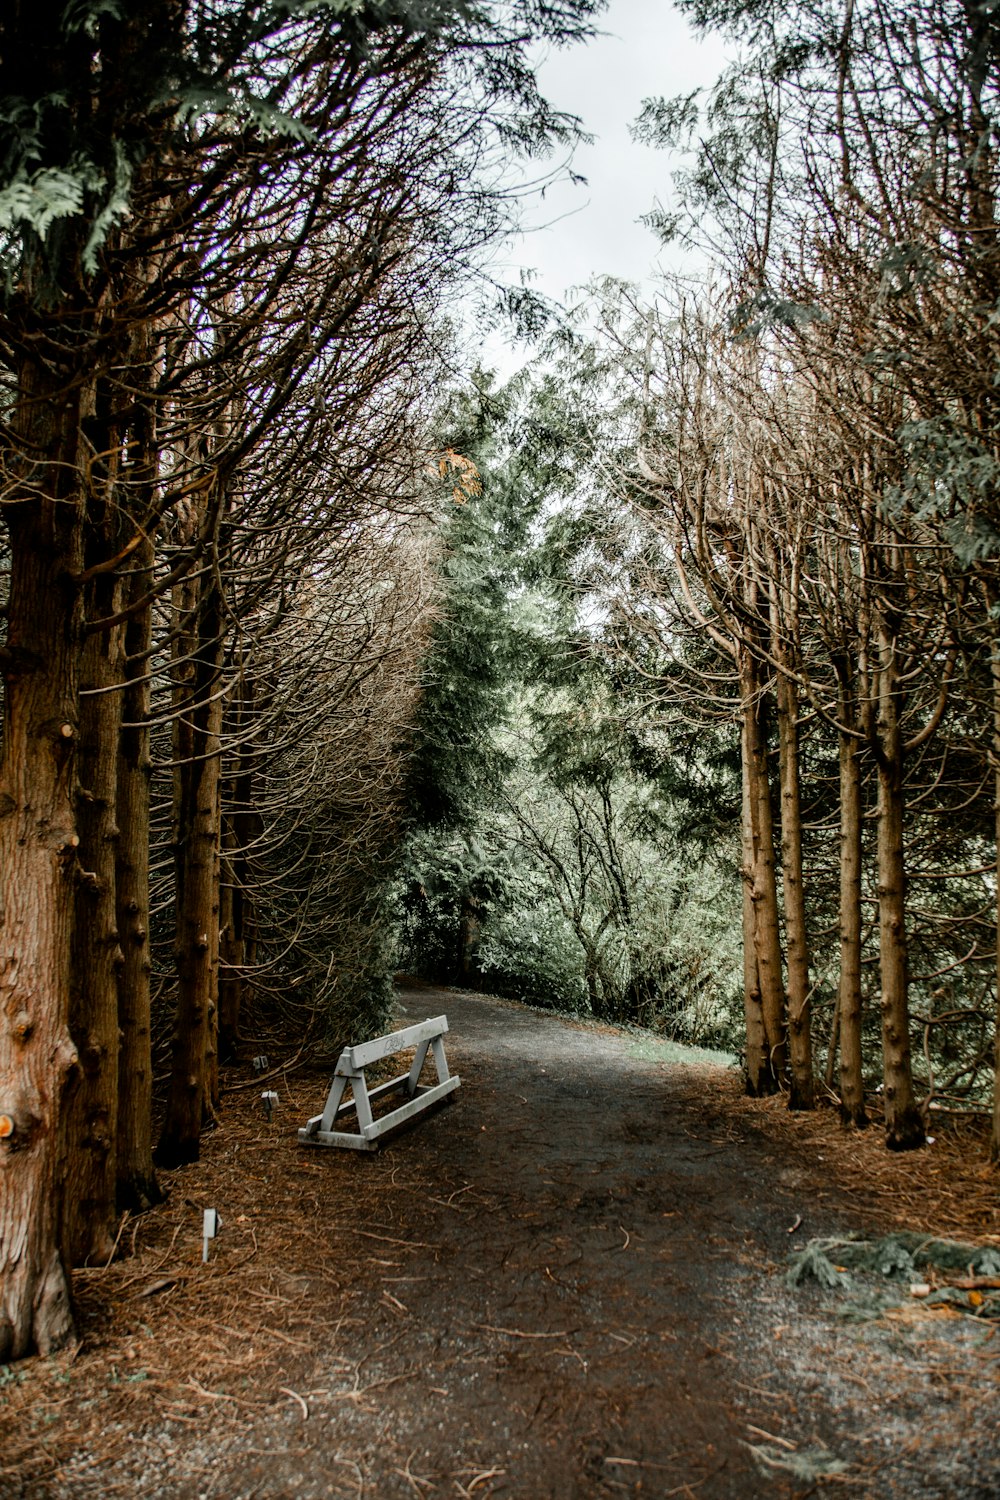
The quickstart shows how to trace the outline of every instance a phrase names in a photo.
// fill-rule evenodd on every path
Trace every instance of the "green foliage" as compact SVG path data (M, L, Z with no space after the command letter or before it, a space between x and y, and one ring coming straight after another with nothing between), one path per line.
M542 38L557 44L587 36L602 0L563 0L541 6L531 0L474 6L462 0L278 0L189 8L156 4L141 18L120 0L71 0L62 13L56 34L39 39L18 8L0 19L0 246L9 296L28 270L34 297L59 302L78 279L94 276L112 230L126 222L137 205L135 186L141 167L152 161L200 180L212 155L212 175L218 174L220 145L240 156L267 143L288 150L322 144L302 86L303 72L332 65L350 88L380 74L385 51L401 44L433 53L442 70L464 75L465 107L477 113L480 131L517 150L541 154L579 137L579 122L553 109L538 91L530 47ZM17 61L26 49L40 54L42 65L26 74ZM56 85L26 93L31 77Z
M702 93L700 89L686 95L676 96L672 98L652 97L643 100L640 114L630 128L631 135L642 144L667 149L674 149L687 146L700 119L698 101Z
M508 574L506 544L515 519L501 496L477 480L468 493L454 483L451 467L445 462L438 499L440 545L442 550L440 619L422 670L422 694L409 779L409 796L416 825L452 829L474 824L474 809L489 797L489 790L503 770L492 732L503 716L510 646L506 609ZM490 454L490 411L503 412L508 397L485 386L468 400L459 400L442 425L441 452L458 455L478 472Z
M812 1240L791 1258L787 1281L791 1287L810 1277L829 1287L850 1285L850 1273L878 1275L884 1279L905 1282L912 1280L915 1274L933 1271L963 1275L994 1276L1000 1267L1000 1255L994 1246L981 1246L938 1238L914 1231L898 1230L873 1241L856 1235L841 1238Z
M1000 459L978 433L949 412L906 423L900 429L900 444L907 461L902 481L890 495L891 505L912 507L920 519L938 521L962 568L1000 554L1000 515L996 499L1000 482Z
M479 963L484 988L537 1007L578 1014L587 1010L586 985L577 944L570 927L537 872L531 871L511 886L489 914L482 937Z
M649 724L640 707L646 686L614 650L590 583L598 553L593 510L600 496L591 428L571 388L552 370L498 391L484 380L473 398L455 406L465 423L447 427L444 446L474 458L483 487L445 515L442 614L428 666L411 787L417 820L399 893L402 961L430 978L472 983L537 1004L647 1025L677 1039L733 1047L736 1035L739 916L730 837L720 858L704 839L691 857L698 827L719 831L720 801L711 759Z

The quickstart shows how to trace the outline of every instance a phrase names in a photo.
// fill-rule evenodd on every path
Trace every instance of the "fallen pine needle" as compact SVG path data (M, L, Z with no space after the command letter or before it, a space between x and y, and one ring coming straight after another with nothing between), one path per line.
M493 1468L476 1474L470 1481L467 1487L469 1493L479 1485L494 1477L498 1477L507 1472L501 1468Z
M747 1430L763 1438L770 1440L791 1451L795 1451L796 1445L788 1440L782 1438L750 1424L747 1424Z
M303 1420L307 1420L309 1415L309 1410L306 1402L300 1395L290 1388L280 1387L280 1391L288 1396L298 1404L302 1412Z
M175 1285L180 1278L176 1276L171 1276L155 1281L139 1292L138 1291L137 1296L143 1298L149 1297L168 1289Z
M558 1332L531 1332L492 1325L477 1324L476 1327L484 1331L493 1332L516 1338L529 1339L555 1339L567 1337L578 1330L569 1330Z
M413 1248L437 1249L437 1246L424 1242L419 1242L394 1238L352 1228L352 1234L384 1243L398 1245Z
M189 1377L187 1384L202 1396L208 1399L216 1401L229 1401L238 1402L238 1398L229 1394L210 1391L205 1388L193 1377Z

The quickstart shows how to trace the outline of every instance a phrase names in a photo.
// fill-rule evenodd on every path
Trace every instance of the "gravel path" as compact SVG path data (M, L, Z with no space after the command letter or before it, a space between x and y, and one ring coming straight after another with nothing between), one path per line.
M246 1317L243 1350L236 1312L215 1313L227 1363L184 1368L189 1406L176 1398L178 1373L153 1367L174 1296L174 1316L195 1327L194 1273L136 1309L131 1324L80 1364L78 1410L59 1404L63 1437L79 1422L103 1369L150 1367L149 1386L106 1383L94 1397L105 1447L60 1462L58 1473L0 1494L45 1497L117 1494L219 1500L505 1496L525 1500L582 1500L613 1495L784 1500L820 1493L930 1500L986 1500L999 1494L997 1353L986 1329L967 1317L933 1323L846 1322L818 1290L787 1291L783 1275L790 1244L851 1227L850 1204L827 1180L823 1163L780 1146L732 1108L732 1086L722 1069L664 1063L647 1040L477 997L423 988L400 992L401 1026L447 1011L449 1061L463 1082L453 1101L371 1155L299 1148L288 1119L267 1148L220 1130L202 1165L174 1178L194 1221L204 1192L229 1193L234 1230L197 1295L240 1295ZM252 1229L264 1197L272 1218L258 1217L249 1267L237 1253L236 1226ZM323 1102L319 1083L302 1110L314 1114ZM145 1290L125 1262L123 1286Z

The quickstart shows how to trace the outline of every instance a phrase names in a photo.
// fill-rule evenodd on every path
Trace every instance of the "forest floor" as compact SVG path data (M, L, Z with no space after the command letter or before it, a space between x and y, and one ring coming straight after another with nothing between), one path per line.
M328 1497L571 1500L618 1496L790 1500L814 1494L916 1500L996 1500L1000 1474L1000 1322L916 1300L903 1285L891 1301L785 1282L789 1253L814 1237L906 1227L1000 1247L1000 1184L968 1127L943 1131L925 1151L890 1157L875 1130L845 1137L830 1110L792 1117L778 1101L745 1100L734 1069L666 1060L677 1054L648 1036L582 1023L467 994L413 986L399 991L399 1025L447 1012L449 1062L463 1082L454 1099L372 1154L301 1147L294 1131L323 1105L326 1075L302 1070L268 1082L282 1101L272 1124L261 1117L260 1080L232 1071L223 1125L205 1139L202 1162L168 1175L169 1201L122 1226L120 1260L77 1274L79 1349L0 1370L0 1496L39 1500L117 1496L282 1500ZM202 1209L218 1208L223 1229L202 1265Z

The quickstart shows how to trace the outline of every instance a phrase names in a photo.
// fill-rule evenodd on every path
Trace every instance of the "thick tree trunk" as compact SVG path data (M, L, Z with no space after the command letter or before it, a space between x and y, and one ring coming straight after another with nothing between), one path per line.
M51 1352L73 1336L69 1286L59 1249L60 1126L67 1081L78 1065L67 1023L77 841L73 784L83 612L77 577L82 567L83 505L77 486L79 393L49 388L29 371L23 375L16 423L27 470L22 495L2 507L10 541L10 584L6 648L0 654L5 684L2 760L0 764L0 1268L0 1364L37 1350Z
M779 673L777 686L781 815L782 874L786 932L788 1040L790 1071L789 1109L808 1110L815 1106L811 1032L811 1012L808 947L804 892L798 728L798 693L793 681Z
M905 904L903 748L900 726L894 642L883 632L880 644L878 750L879 779L878 838L877 844L884 1099L886 1138L889 1149L906 1150L922 1146L925 1138L924 1124L915 1100L912 1078L908 1002L908 961Z
M839 906L840 956L838 1006L840 1033L840 1079L841 1117L844 1124L864 1128L869 1123L864 1101L862 1042L862 977L861 954L862 920L862 819L861 782L857 740L849 734L841 733L839 749L840 808L840 901ZM847 693L841 693L842 722L852 722L842 716L850 711Z
M104 1263L114 1251L113 1223L116 1207L116 1151L119 1074L118 984L122 959L116 904L117 757L121 710L120 686L122 672L121 629L89 637L82 656L80 730L77 758L79 859L70 997L70 1029L80 1062L79 1076L64 1116L63 1132L66 1161L65 1196L62 1206L64 1255L75 1265ZM103 616L116 610L118 589L111 586L96 588L87 612Z
M756 665L747 651L741 659L741 684L743 695L743 722L753 847L753 880L752 891L755 951L768 1060L775 1090L786 1075L785 1007L774 848L774 834L767 760L766 732L762 719L762 706Z
M746 1078L746 1091L752 1098L775 1092L776 1083L769 1059L764 1027L760 985L756 954L753 893L754 879L754 847L750 797L750 781L746 749L745 726L741 732L742 799L742 911Z

